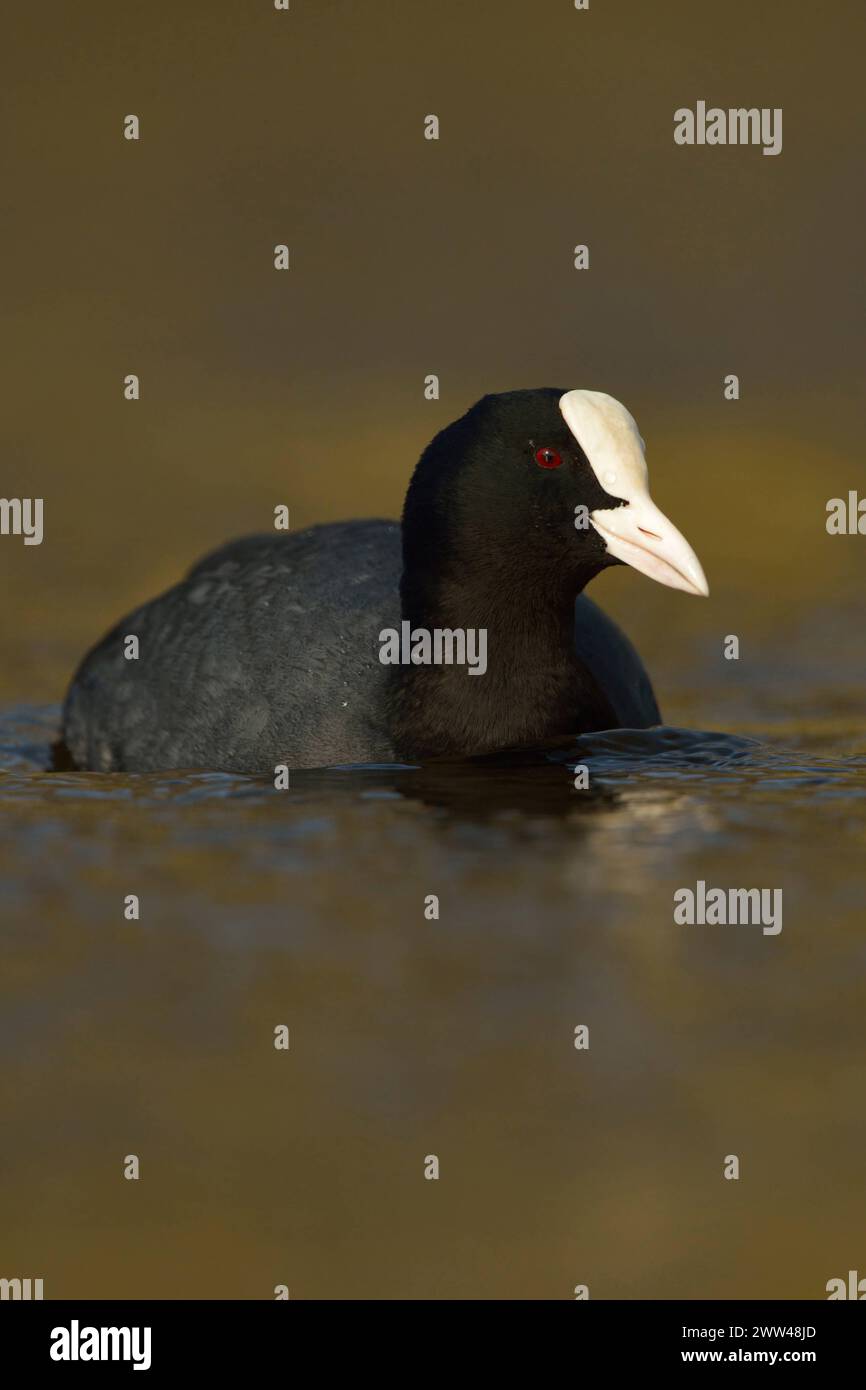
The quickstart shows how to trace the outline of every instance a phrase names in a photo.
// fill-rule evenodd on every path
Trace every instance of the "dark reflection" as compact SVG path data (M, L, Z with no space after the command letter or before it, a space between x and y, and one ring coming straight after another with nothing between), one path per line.
M292 773L294 790L320 794L351 792L363 796L387 795L409 798L463 817L486 820L511 812L532 816L564 818L613 807L619 799L616 777L657 768L673 775L677 770L717 768L746 759L762 745L756 740L724 734L662 727L648 730L618 730L552 741L538 747L508 750L457 761L434 761L422 766L356 766ZM584 766L588 771L588 786L582 786L574 768Z
M514 812L525 816L565 818L610 806L616 794L599 784L577 789L567 763L553 763L540 751L522 750L458 762L435 762L419 767L359 767L292 774L292 784L296 791L339 795L348 791L363 798L394 797L413 800L458 817L484 821Z
M75 767L68 749L62 738L57 738L50 746L47 753L46 768L51 771L60 772L74 771Z

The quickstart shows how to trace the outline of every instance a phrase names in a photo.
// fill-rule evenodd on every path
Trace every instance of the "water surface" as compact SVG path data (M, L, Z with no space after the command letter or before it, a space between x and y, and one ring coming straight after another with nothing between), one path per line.
M295 1298L568 1298L580 1282L596 1297L823 1297L825 1281L863 1261L864 1086L866 726L854 673L835 701L801 683L797 718L788 692L756 682L740 691L736 734L675 727L594 735L552 748L440 766L343 768L298 772L284 793L266 779L205 773L122 776L47 771L56 707L7 706L0 721L4 830L0 851L5 960L2 975L5 1263L46 1279L46 1296L267 1297L283 1282ZM710 886L783 888L784 927L775 937L754 926L675 926L672 894L701 878ZM717 657L708 655L679 701L686 715L717 699ZM139 1155L140 1181L122 1179L123 1158ZM574 790L574 764L590 768L589 790ZM728 1154L740 1157L740 1181L722 1178ZM139 895L140 921L124 919L126 895ZM290 1051L273 1049L278 1024L290 1027ZM590 1026L589 1051L573 1048L577 1025ZM422 1176L430 1154L440 1158L439 1182ZM424 915L429 895L439 898L438 921Z

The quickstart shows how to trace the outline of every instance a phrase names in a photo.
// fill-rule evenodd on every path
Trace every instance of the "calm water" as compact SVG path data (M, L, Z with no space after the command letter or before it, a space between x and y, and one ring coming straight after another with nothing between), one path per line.
M826 499L866 488L863 463L862 40L863 6L764 6L664 5L485 4L359 4L122 6L97 0L82 6L12 6L4 89L16 132L4 152L7 337L1 429L5 497L45 497L45 544L0 539L0 1277L43 1277L46 1296L270 1297L279 1282L301 1297L564 1298L584 1282L594 1297L824 1297L827 1279L866 1268L866 774L865 537L826 534ZM600 576L591 593L627 627L651 670L669 729L459 768L338 770L299 774L286 794L253 779L200 775L113 777L46 772L58 701L78 657L113 624L231 536L272 529L275 505L290 507L292 528L346 517L399 515L412 467L431 436L486 392L556 383L612 391L640 422L655 499L693 544L711 582L709 601L690 600L625 571ZM672 141L671 112L699 95L784 108L785 151L682 149ZM697 883L784 890L784 930L675 925L672 895ZM591 766L591 793L573 790L568 752ZM421 139L428 100L442 116L441 144ZM576 275L569 247L587 238L594 269ZM276 275L270 248L286 237L293 271ZM142 141L122 140L121 115L141 112ZM126 373L141 375L141 400L122 398ZM720 656L729 633L743 642L738 663ZM423 398L427 373L441 375L441 399ZM439 1155L440 1181L423 1180L426 1154ZM141 897L141 920L124 920L126 895ZM740 400L724 399L726 373L741 377ZM289 1052L272 1047L277 1024L291 1028ZM129 1153L141 1159L139 1182L121 1176ZM740 1156L740 1181L721 1176L730 1153ZM589 1051L572 1047L577 1024L590 1027Z
M866 1266L866 1110L864 1106L866 730L859 659L818 609L775 650L769 640L744 675L721 674L716 646L661 657L661 690L673 686L678 727L592 736L564 748L441 768L345 768L295 774L288 793L260 779L221 775L108 776L46 772L57 709L7 706L2 716L2 1067L4 1272L44 1277L47 1297L269 1297L284 1282L294 1298L569 1298L579 1282L595 1297L822 1297L827 1279ZM783 888L784 930L766 937L757 926L675 926L672 893L701 879L710 886ZM575 791L569 765L588 764L592 790ZM123 1180L123 1158L139 1155L140 1181ZM124 896L140 896L140 921L124 920ZM727 1154L740 1156L740 1181L723 1180ZM290 1051L273 1049L276 1025L290 1026ZM697 731L724 708L727 733ZM573 1048L576 1025L590 1026L589 1051ZM439 1182L422 1176L428 1154L440 1158ZM836 642L832 689L821 656ZM439 921L425 919L425 897L439 897Z

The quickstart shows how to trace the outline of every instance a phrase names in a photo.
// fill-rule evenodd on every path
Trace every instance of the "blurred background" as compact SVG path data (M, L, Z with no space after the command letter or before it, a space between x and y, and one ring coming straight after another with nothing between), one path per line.
M276 502L290 505L293 525L357 515L398 515L411 468L429 437L486 391L548 384L608 390L629 405L643 429L656 498L693 540L714 590L710 622L749 639L796 614L800 585L831 594L861 573L859 541L825 536L825 500L863 482L863 134L859 63L866 18L859 4L732 0L719 10L678 0L597 4L580 13L566 0L400 3L295 0L286 14L267 3L153 3L139 14L93 0L81 6L16 7L6 52L4 222L6 255L3 484L5 496L45 496L46 539L41 549L6 540L0 548L3 586L16 600L2 607L3 692L56 701L80 652L128 608L175 580L196 554L230 536L269 527ZM752 147L684 148L673 144L673 110L697 103L783 107L784 150L773 158ZM639 629L653 612L670 613L670 595L619 573L605 577L603 600ZM708 627L706 606L682 604L677 622ZM273 270L274 244L290 245L292 270ZM141 401L123 400L123 377L140 375ZM140 142L122 139L123 116L140 117ZM590 270L574 271L572 247L590 246ZM741 400L724 401L723 377L740 376ZM440 375L441 400L423 400L426 374ZM440 141L423 139L425 114L440 116Z
M4 1146L5 1276L45 1276L47 1296L265 1297L279 1280L300 1297L567 1297L578 1281L604 1297L822 1297L825 1281L863 1263L863 1125L864 537L826 535L826 501L866 487L863 444L863 7L854 0L729 0L724 6L519 0L294 0L285 14L267 0L48 4L8 17L2 82L4 291L3 496L45 498L45 543L0 537L0 697L3 701L4 1102L12 1139ZM732 736L718 767L692 746L608 749L609 812L574 825L567 775L539 807L527 782L491 825L492 781L470 795L307 780L289 811L239 780L54 777L41 769L66 683L81 654L124 612L176 580L196 556L231 536L269 528L278 502L290 506L293 526L358 515L398 516L413 464L430 437L485 392L540 385L605 389L627 403L645 436L654 498L693 543L711 582L708 602L693 601L618 569L592 588L642 649L668 723ZM673 928L671 891L698 878L744 886L785 884L790 913L781 939ZM784 108L783 152L674 145L673 111L696 104ZM595 1021L600 1057L588 1065L569 1046L574 1024ZM421 1181L423 1154L448 1152L452 1186ZM301 1055L275 1056L268 1040L274 1023L290 1022ZM117 904L133 890L147 899L147 925L123 923ZM147 1183L120 1181L121 1156L142 1149ZM724 1184L721 1159L740 1145L748 1180ZM423 895L443 891L447 923L424 923ZM273 270L274 244L290 246L291 271ZM740 636L740 662L721 659L726 634ZM123 400L126 374L140 376L141 400ZM575 244L590 246L590 270L573 269ZM425 115L440 117L439 142L423 139ZM142 122L139 142L122 138L128 113ZM427 374L440 376L440 400L423 399ZM740 377L740 400L722 395L728 373Z

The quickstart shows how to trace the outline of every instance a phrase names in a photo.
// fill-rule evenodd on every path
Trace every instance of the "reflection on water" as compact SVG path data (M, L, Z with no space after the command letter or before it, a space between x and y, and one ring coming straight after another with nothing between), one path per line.
M777 717L767 736L664 730L609 732L538 750L428 767L341 768L294 773L289 793L263 779L217 774L110 776L49 771L57 710L7 709L0 724L4 826L0 857L4 926L2 1107L11 1140L4 1145L4 1262L46 1279L46 1296L269 1297L280 1282L296 1297L568 1297L579 1282L595 1297L821 1297L827 1279L862 1262L863 1174L864 842L866 838L866 726L846 707L804 723ZM718 886L783 887L786 924L776 939L751 926L674 926L673 891L701 879ZM123 1157L140 1156L140 1182L122 1180ZM274 1027L290 1026L290 1052L273 1050ZM424 1157L439 1155L440 1182L423 1180ZM721 1177L729 1153L740 1156L741 1181ZM574 764L590 768L590 790L574 790ZM573 1048L576 1025L589 1025L589 1051ZM140 920L124 919L126 895L140 897ZM430 894L439 897L438 921L424 915Z

